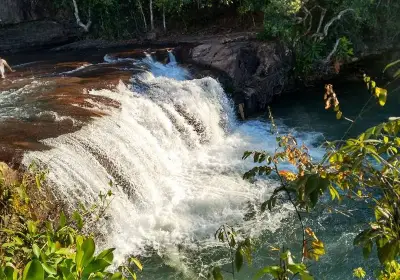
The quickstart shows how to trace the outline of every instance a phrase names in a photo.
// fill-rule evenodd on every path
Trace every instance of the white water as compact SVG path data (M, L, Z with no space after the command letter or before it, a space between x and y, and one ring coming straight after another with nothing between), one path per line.
M72 122L73 126L81 125L81 122L69 116L61 116L57 113L52 111L41 111L40 113L36 114L36 117L43 118L49 118L54 121L57 122L68 121Z
M168 264L182 271L191 279L197 276L179 255L177 245L193 250L222 246L214 238L214 234L220 225L227 223L231 225L241 224L243 232L256 236L265 230L274 231L280 227L281 220L288 216L289 211L284 207L272 214L268 212L250 221L242 222L249 203L259 202L267 198L274 185L274 181L252 184L242 180L242 173L252 167L251 161L242 161L241 156L245 150L254 149L272 151L275 147L275 137L270 135L267 123L255 120L242 123L236 120L233 107L217 81L211 78L184 81L187 72L172 61L168 66L147 58L150 69L157 74L144 73L133 80L143 85L139 89L121 83L115 91L106 89L89 93L108 97L120 102L121 106L117 109L107 108L109 116L97 119L77 132L42 141L54 149L42 152L30 152L25 155L24 163L29 164L33 159L46 164L50 169L49 179L55 183L57 194L72 205L82 201L87 204L95 202L98 194L109 190L109 177L117 184L111 189L115 195L109 210L111 217L103 229L107 237L101 247L116 247L117 263L122 262L127 255L136 254L146 255L149 248L156 251ZM302 140L308 144L314 141L314 135L310 134Z
M31 82L27 84L20 88L12 89L8 90L0 91L0 121L5 120L11 118L27 118L35 114L38 110L34 104L29 104L23 101L33 92L48 83L39 81L31 80Z
M75 73L80 71L93 65L89 63L83 65L79 67L78 67L75 69L68 71L63 72L58 75L66 75Z
M150 54L146 53L146 57L142 60L143 63L149 67L149 69L154 76L159 77L166 77L181 81L185 80L189 78L189 74L186 69L177 66L177 63L175 58L173 54L169 50L168 55L169 59L169 63L168 64L164 64L154 60L154 59Z

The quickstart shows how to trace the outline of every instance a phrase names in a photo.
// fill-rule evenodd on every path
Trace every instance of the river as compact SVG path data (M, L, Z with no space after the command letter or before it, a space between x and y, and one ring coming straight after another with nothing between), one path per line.
M263 116L244 121L238 120L232 102L216 79L209 77L195 79L191 69L177 63L172 53L165 50L135 50L103 53L95 52L12 57L17 73L8 74L8 79L0 82L0 142L3 161L16 156L26 166L35 161L49 168L49 179L54 186L54 194L72 207L81 202L87 205L97 201L99 193L111 189L114 195L108 211L109 217L98 229L103 234L100 247L116 247L116 264L121 263L130 255L140 256L145 268L139 279L204 279L211 266L220 265L229 271L227 247L214 239L214 232L224 223L235 226L240 236L250 236L263 246L256 252L253 266L245 268L235 279L251 279L258 269L276 260L270 246L287 246L298 252L301 238L298 223L290 205L283 204L271 212L259 213L258 204L268 198L277 183L272 179L260 180L253 184L242 180L242 174L254 165L249 161L242 161L241 156L245 150L274 150L276 143L267 117ZM352 240L370 216L370 211L365 203L346 202L337 207L347 215L320 206L312 215L304 214L304 218L326 244L327 255L310 268L318 279L352 279L352 270L360 265L370 271L377 261L363 262L360 249L353 247ZM334 113L323 110L323 89L316 88L312 90L282 97L270 105L281 133L290 132L309 147L314 158L319 159L325 151L319 146L325 139L340 138L350 124L344 120L336 121ZM340 84L336 89L345 115L353 120L369 97L362 82L356 80ZM384 120L399 107L399 96L389 97L390 106L382 109L372 102L367 108L367 112L349 134L354 135L363 129Z

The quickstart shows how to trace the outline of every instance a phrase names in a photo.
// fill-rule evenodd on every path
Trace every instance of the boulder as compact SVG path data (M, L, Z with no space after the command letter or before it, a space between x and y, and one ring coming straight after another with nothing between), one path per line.
M42 20L36 21L23 22L16 25L9 25L0 29L0 53L7 53L23 51L30 51L55 46L68 43L75 39L79 36L81 31L76 27L67 28L63 25L54 21L46 20Z
M29 21L41 19L49 16L49 11L48 9L50 0L42 0L38 1L28 0L0 0L0 25L17 24L25 21Z
M290 51L278 42L243 41L239 42L210 42L198 45L192 48L188 56L188 60L193 63L219 70L225 73L231 78L232 84L235 90L234 97L236 104L244 104L244 111L246 116L265 111L268 103L272 100L274 96L279 95L288 85L292 83L291 73L292 67L292 55Z

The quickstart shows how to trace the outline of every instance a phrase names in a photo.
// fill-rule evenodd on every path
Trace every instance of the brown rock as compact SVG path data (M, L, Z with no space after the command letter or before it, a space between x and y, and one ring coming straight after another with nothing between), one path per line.
M292 68L292 64L291 53L277 42L236 41L227 43L221 42L211 42L193 47L189 55L189 61L219 70L227 74L231 79L236 92L234 98L237 104L244 103L246 115L253 114L265 110L266 106L272 99L276 95L280 94L290 82L290 72Z

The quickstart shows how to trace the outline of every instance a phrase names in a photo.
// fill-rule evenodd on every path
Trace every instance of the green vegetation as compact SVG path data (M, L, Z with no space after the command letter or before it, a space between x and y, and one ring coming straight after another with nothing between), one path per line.
M400 5L399 1L381 0L339 0L335 1L317 0L308 1L292 0L218 0L214 1L208 0L129 0L125 1L111 0L56 0L54 5L58 11L62 10L68 18L74 18L82 28L96 37L117 38L143 38L148 36L144 34L151 31L159 33L166 32L170 27L180 33L193 27L200 28L207 28L211 24L219 25L218 18L224 17L231 17L243 27L254 26L259 30L259 39L278 39L285 43L292 52L296 62L294 70L296 77L303 79L310 79L325 72L340 71L340 66L351 59L354 54L366 51L366 49L379 49L395 44L399 41L400 22L397 18L400 13ZM255 22L261 15L263 15L263 22Z
M55 204L55 198L48 195L50 192L45 183L46 172L40 171L34 164L21 176L2 162L0 168L0 228L0 279L14 280L89 279L125 279L129 278L137 279L135 270L142 270L142 264L135 258L129 258L125 266L120 266L116 272L108 272L113 261L113 249L107 249L95 255L95 233L89 233L88 229L93 227L98 220L104 217L105 212L113 193L99 194L100 202L88 209L81 205L78 210L72 213L71 218L67 218L62 211L62 206Z
M300 211L310 212L319 204L325 203L330 208L332 203L320 201L322 197L330 196L333 201L340 202L344 199L367 201L373 206L374 220L366 225L366 229L359 233L354 240L354 246L362 246L364 258L369 258L375 246L378 259L382 266L376 269L374 279L387 280L400 279L400 176L400 119L395 117L387 122L370 128L356 138L345 138L356 120L346 119L352 123L341 140L325 143L326 153L320 161L313 161L306 146L298 144L296 139L291 135L280 135L270 112L270 118L276 138L277 144L274 154L270 154L263 151L248 151L244 153L243 159L251 158L258 165L244 174L243 178L252 180L263 179L267 175L274 176L281 182L269 199L260 205L261 211L271 210L288 201L293 205L300 224L303 237L299 242L302 246L301 253L294 257L288 249L272 249L279 252L277 265L269 266L262 269L254 276L256 280L267 274L278 280L295 279L309 280L314 279L308 269L310 262L318 261L325 253L324 244L304 222ZM220 241L227 242L232 251L231 258L236 265L232 267L232 273L241 269L245 258L251 266L251 252L254 247L249 239L245 239L246 251L235 239L236 235L233 228L225 226L216 235ZM375 100L381 106L385 105L388 93L386 89L377 87L377 83L365 75L364 80L371 97L367 103ZM325 99L333 98L325 109L332 108L338 119L342 118L338 100L333 92L332 85L326 85ZM360 267L354 269L353 276L362 279L366 277L366 272ZM214 279L224 279L220 269L215 267L212 273ZM288 163L293 167L285 170L280 169L281 163ZM399 65L400 60L388 65L384 71ZM400 78L398 67L393 76L393 80ZM296 263L293 259L302 260Z

